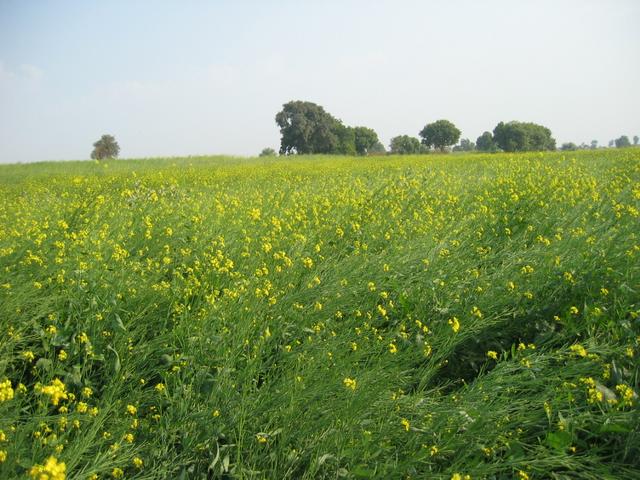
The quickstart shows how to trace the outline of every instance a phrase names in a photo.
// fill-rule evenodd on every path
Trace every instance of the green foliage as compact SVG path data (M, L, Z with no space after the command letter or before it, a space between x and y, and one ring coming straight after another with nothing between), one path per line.
M575 143L571 142L565 142L567 143L563 143L560 149L563 151L574 151L578 149L578 147Z
M476 150L476 146L475 143L466 138L465 138L460 141L460 144L453 147L453 151L460 152L470 152Z
M398 135L400 136L393 137L390 142L390 153L395 154L403 155L412 154L420 154L423 150L422 146L420 142L417 138L406 135Z
M421 130L419 135L422 139L422 144L428 147L432 147L443 151L445 148L454 144L459 140L461 132L453 123L447 120L438 120L438 121L428 124Z
M555 141L551 135L551 131L547 128L534 123L512 121L507 123L501 122L496 126L493 132L493 139L497 146L504 151L508 152L521 151L534 151L555 150L556 146Z
M626 135L622 135L622 136L618 138L615 140L615 144L616 148L623 148L631 146L629 139Z
M268 148L265 148L260 152L259 157L269 157L276 156L277 154L277 152L272 148L266 147Z
M120 148L113 135L105 134L97 141L93 145L94 148L91 154L91 159L101 160L109 158L117 158L119 154Z
M380 144L377 133L373 129L365 127L354 127L355 140L354 138L356 154L361 155L366 155L373 152L380 152ZM381 150L385 150L383 146Z
M640 138L638 135L634 135L633 139L633 143L634 145L638 145Z
M493 139L493 136L491 132L486 131L476 139L476 147L479 151L486 152L494 152L498 149Z
M340 142L340 136L344 137L343 125L320 106L311 102L297 101L292 101L283 105L283 110L278 113L275 118L277 124L280 128L281 138L280 154L286 155L294 153L301 154L326 154L338 152Z
M0 446L0 479L30 479L29 470L53 457L65 465L67 479L109 478L150 479L334 479L338 478L491 479L640 479L640 363L640 245L638 233L640 149L478 155L368 158L330 157L258 159L200 158L0 165Z
M282 134L280 152L282 154L322 154L365 155L379 144L378 137L374 130L364 127L348 127L328 113L320 106L311 102L293 101L283 105L283 110L276 115L276 122Z

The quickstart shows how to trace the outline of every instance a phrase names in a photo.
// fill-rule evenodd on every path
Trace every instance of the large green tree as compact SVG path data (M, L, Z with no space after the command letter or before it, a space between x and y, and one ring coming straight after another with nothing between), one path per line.
M422 144L428 147L432 147L444 151L445 148L454 144L459 140L461 132L453 123L447 120L439 120L432 123L428 124L421 130L419 134L422 139Z
M280 127L281 137L280 154L328 154L337 153L353 155L356 151L355 144L355 134L352 128L346 126L340 121L325 111L323 107L312 102L300 101L292 101L283 105L282 111L278 112L275 118L276 123Z
M493 136L491 132L486 131L476 139L476 147L478 151L487 152L496 152L497 147L494 141Z
M400 136L393 137L390 142L390 153L395 154L417 154L422 152L422 147L420 142L417 138L406 135L398 135Z
M106 134L101 136L101 138L93 144L94 149L91 154L91 158L97 160L101 160L107 158L117 158L120 152L120 148L113 135Z
M622 136L616 139L615 140L615 146L618 148L622 148L631 146L631 143L627 135L622 135Z
M504 151L508 152L519 151L532 151L555 150L556 146L555 140L551 135L551 131L546 127L530 122L522 122L512 121L507 123L501 122L494 128L493 135L493 139L497 146Z
M374 152L380 143L376 132L370 128L360 126L353 128L355 136L355 150L358 155L366 155L369 153Z

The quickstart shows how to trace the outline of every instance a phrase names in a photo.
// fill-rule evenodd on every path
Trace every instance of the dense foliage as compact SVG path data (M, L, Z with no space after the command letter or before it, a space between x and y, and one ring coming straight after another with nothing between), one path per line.
M444 150L445 148L454 144L459 140L461 132L453 123L447 120L438 120L425 126L420 132L420 136L422 140L422 144L428 147L432 147L439 150Z
M421 153L423 149L419 139L406 135L399 135L391 139L389 149L390 147L390 153L399 155L416 154Z
M283 105L283 109L276 116L276 123L280 129L281 137L280 154L322 154L365 155L371 152L380 151L380 147L378 137L374 130L366 127L348 127L324 110L322 106L310 102L298 101L292 101Z
M278 158L271 161L219 158L48 163L0 167L0 468L0 478L100 479L237 479L434 478L439 479L636 478L640 476L639 388L640 322L640 149L555 153L365 158Z
M117 158L120 152L120 148L114 136L107 134L101 136L101 138L93 144L94 149L91 154L91 158L95 160L101 160L109 158Z
M505 152L524 151L533 151L556 150L556 145L555 140L551 135L551 131L546 127L530 122L520 122L512 121L507 123L501 122L493 129L493 140L497 146Z

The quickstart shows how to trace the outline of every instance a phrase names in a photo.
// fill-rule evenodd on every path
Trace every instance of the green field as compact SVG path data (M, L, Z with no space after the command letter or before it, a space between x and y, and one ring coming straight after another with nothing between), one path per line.
M46 163L0 167L0 478L273 479L399 478L472 479L640 479L640 179L640 148L586 152L365 158L313 157L269 159L199 158Z

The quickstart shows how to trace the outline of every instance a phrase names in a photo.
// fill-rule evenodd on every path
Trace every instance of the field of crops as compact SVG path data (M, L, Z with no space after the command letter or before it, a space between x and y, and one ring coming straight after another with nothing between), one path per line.
M0 478L71 479L197 479L440 478L445 479L640 478L640 153L640 148L587 152L368 158L320 157L262 160L216 158L52 163L0 166Z

